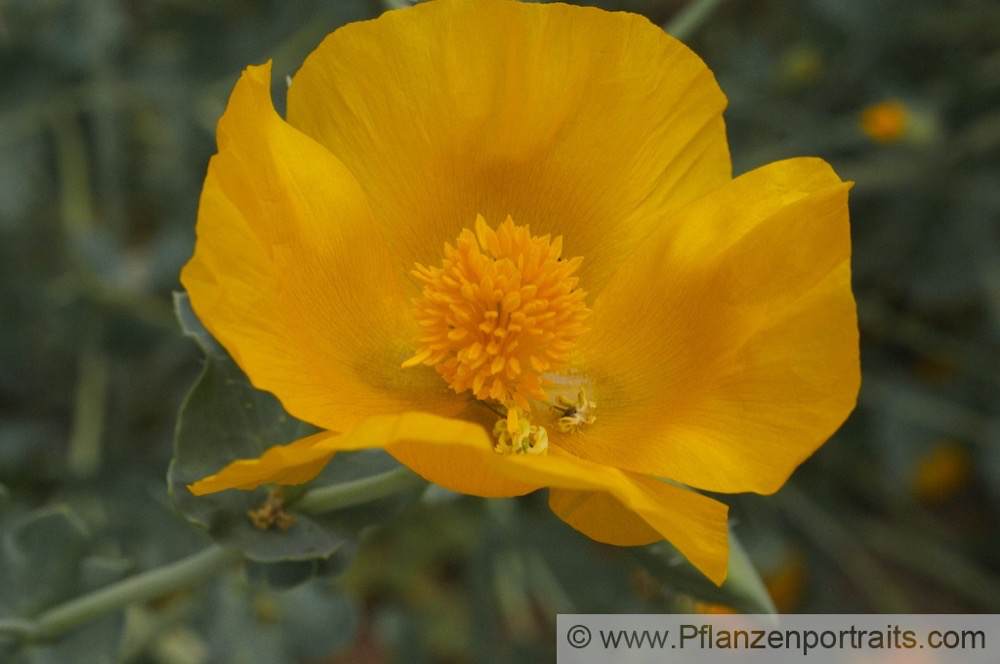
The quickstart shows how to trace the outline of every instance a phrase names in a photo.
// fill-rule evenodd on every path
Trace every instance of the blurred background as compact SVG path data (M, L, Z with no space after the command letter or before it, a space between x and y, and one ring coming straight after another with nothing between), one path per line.
M819 155L856 184L851 194L855 286L860 318L864 380L858 408L840 432L774 497L732 497L733 526L779 610L787 612L1000 612L1000 13L994 0L750 0L688 3L682 0L611 0L588 4L643 13L656 23L673 26L713 69L731 102L726 114L736 174L786 156ZM214 126L243 67L274 58L276 103L281 109L284 81L324 36L344 22L373 17L402 0L0 0L0 550L0 617L29 616L86 590L181 558L206 546L211 538L177 513L165 485L177 409L202 368L202 353L176 324L171 297L193 245L197 202L208 159L215 150ZM668 557L600 546L550 516L543 495L508 501L479 501L433 491L352 544L350 561L296 578L228 572L194 590L180 591L95 622L61 640L12 655L16 662L129 662L153 664L546 661L553 659L556 612L726 611L735 608L697 583L679 588Z

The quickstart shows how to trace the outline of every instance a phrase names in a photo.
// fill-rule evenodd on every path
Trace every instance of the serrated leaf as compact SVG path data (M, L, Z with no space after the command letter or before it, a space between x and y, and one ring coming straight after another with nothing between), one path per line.
M720 586L716 586L699 572L667 541L633 550L634 555L672 589L689 595L698 600L729 606L744 613L762 614L777 613L776 609L764 584L741 543L730 529L729 538L729 562L727 580Z

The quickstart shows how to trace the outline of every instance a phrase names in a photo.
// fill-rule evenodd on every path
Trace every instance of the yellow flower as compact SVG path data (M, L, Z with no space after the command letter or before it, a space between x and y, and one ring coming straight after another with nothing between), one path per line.
M716 584L725 579L727 559L727 507L692 490L771 493L838 427L853 407L859 382L856 316L850 285L847 184L818 158L776 162L733 180L722 114L726 100L702 60L640 16L557 4L522 4L505 0L437 0L338 29L308 58L289 86L286 121L271 106L269 65L246 69L218 126L219 153L211 160L200 204L195 253L181 275L196 313L259 388L275 393L289 412L325 431L231 466L190 486L195 494L309 480L337 451L379 447L428 480L453 491L480 496L513 496L549 487L549 506L560 518L597 541L636 546L667 538Z

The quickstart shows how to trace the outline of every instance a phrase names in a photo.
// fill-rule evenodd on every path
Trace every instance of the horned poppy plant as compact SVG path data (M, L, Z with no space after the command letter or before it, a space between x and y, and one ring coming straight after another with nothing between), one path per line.
M324 431L230 466L190 486L195 494L312 479L337 451L380 447L424 478L450 490L485 497L521 495L546 487L554 514L598 542L638 546L667 538L716 584L727 575L727 507L695 491L771 493L836 430L853 407L860 382L856 314L850 286L847 184L820 159L800 158L770 164L733 179L722 113L726 100L704 62L641 16L556 4L523 4L507 0L436 0L337 29L312 53L289 84L286 120L273 110L269 65L250 67L243 74L218 125L218 154L211 159L200 204L195 252L181 275L195 312L257 386L276 395L289 412Z

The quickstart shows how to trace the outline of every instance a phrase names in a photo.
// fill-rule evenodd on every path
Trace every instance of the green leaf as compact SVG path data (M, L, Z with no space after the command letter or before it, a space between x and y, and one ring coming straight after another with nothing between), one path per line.
M313 518L341 532L356 534L365 528L382 522L417 500L423 495L426 484L422 484L411 489L381 498L321 515L313 515ZM335 485L378 475L399 468L400 464L392 457L382 450L363 450L357 452L339 453L335 457L311 484L316 487ZM297 514L293 504L292 511Z
M86 551L89 537L81 521L65 507L54 507L34 511L15 523L3 539L0 559L0 602L19 616L31 615L70 596L77 590L81 563Z
M169 489L179 510L190 520L204 527L217 542L241 550L251 561L264 562L326 560L362 528L397 511L420 495L418 491L410 491L330 514L310 515L294 511L294 501L307 487L289 487L284 490L294 524L286 530L260 530L251 523L246 512L259 508L268 500L269 492L263 487L253 491L231 490L196 498L185 485L214 473L235 459L257 457L271 446L288 443L318 431L315 427L289 416L275 396L254 388L238 366L197 319L185 294L175 294L176 313L185 333L195 339L207 356L204 371L186 398L179 415L174 439L174 456L168 474ZM314 482L319 485L362 478L397 467L398 463L382 451L376 450L339 454Z
M299 561L284 561L273 563L248 562L245 567L247 577L253 581L258 581L275 590L287 590L298 586L315 578L332 577L343 573L353 561L357 547L353 542L349 542L328 558Z
M219 661L253 664L271 664L278 662L318 661L347 646L354 637L359 621L358 611L354 602L328 582L317 579L288 590L251 589L249 602L246 587L235 587L231 584L216 584L217 593L210 601L210 609L197 620L205 627L209 649L217 654Z
M191 309L186 294L175 294L175 307L184 332L195 339L206 354L205 368L181 408L175 433L174 454L168 473L169 488L179 510L190 520L204 527L219 542L239 549L250 559L261 561L302 560L329 556L341 546L343 539L329 532L307 516L297 516L295 524L286 531L260 530L249 521L246 512L260 507L269 497L264 488L253 491L228 491L196 498L185 485L215 472L234 459L257 457L271 446L290 442L315 432L315 428L289 416L274 396L254 388L240 369L200 323Z
M11 525L3 540L0 554L0 614L7 614L6 620L28 618L72 597L120 578L126 569L121 564L98 558L86 558L90 538L81 520L66 507L53 507L33 511ZM12 639L0 639L0 660L14 664L59 664L70 661L81 664L114 664L124 621L123 613L116 612L93 621L52 643L23 645Z
M70 632L54 642L41 644L32 644L22 648L19 653L11 660L9 664L65 664L69 662L76 664L119 664L118 647L124 628L124 612L118 611L92 621ZM5 664L9 661L4 659Z
M308 560L304 561L284 561L273 563L266 563L248 562L245 567L247 576L251 581L259 581L276 590L283 590L293 588L313 578L317 575L319 564L317 560Z
M0 550L0 614L6 614L6 620L15 622L39 613L60 602L116 580L126 572L124 562L86 556L91 539L80 519L65 506L35 510L11 525L3 540ZM0 639L0 660L14 664L59 664L70 661L81 664L114 664L125 618L121 612L116 612L90 622L51 643L23 645L12 639Z
M173 298L175 314L184 334L194 339L208 357L229 358L227 352L214 338L203 325L191 307L187 293L181 292L173 292Z
M777 613L776 609L767 590L746 551L731 529L729 535L729 554L728 575L722 586L716 586L697 570L668 541L632 550L634 555L669 586L675 590L689 595L698 600L726 605L744 613Z
M80 588L82 592L88 592L103 587L120 580L133 571L132 561L122 558L112 558L100 556L89 556L81 561L80 570Z

